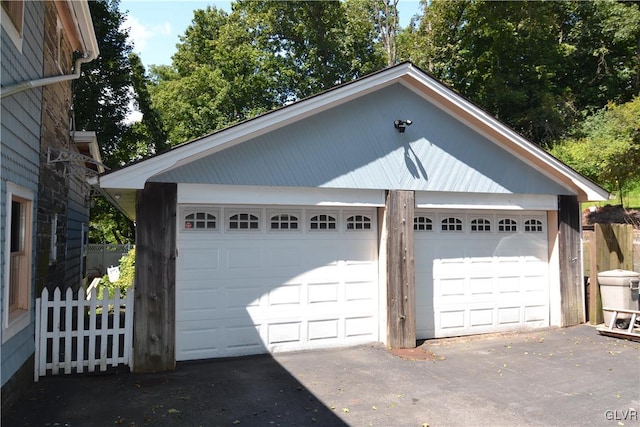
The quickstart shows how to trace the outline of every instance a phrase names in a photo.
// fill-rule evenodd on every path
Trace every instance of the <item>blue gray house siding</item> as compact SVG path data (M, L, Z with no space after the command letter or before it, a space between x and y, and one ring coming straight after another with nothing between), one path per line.
M219 184L339 188L519 194L570 194L567 189L544 175L499 146L401 84L397 83L300 121L151 178L155 182L208 183ZM413 122L402 135L394 127L395 119L409 119Z
M0 202L1 206L0 223L3 229L0 243L4 249L7 233L5 229L6 213L7 181L32 191L34 199L32 216L33 220L32 227L34 238L32 242L32 259L35 259L36 248L35 239L39 167L40 126L41 120L42 89L23 92L2 100L1 107L1 187ZM24 2L24 28L22 52L18 51L3 28L1 40L1 76L3 86L41 77L43 68L43 51L45 2ZM34 317L32 309L31 324L3 343L2 342L0 380L4 391L7 384L34 354ZM5 259L2 255L0 272L3 286L5 285ZM31 306L33 309L35 298L34 286L32 279L31 294ZM0 310L4 310L4 292L0 292ZM35 277L34 271L32 263L32 277ZM3 393L2 401L7 400Z

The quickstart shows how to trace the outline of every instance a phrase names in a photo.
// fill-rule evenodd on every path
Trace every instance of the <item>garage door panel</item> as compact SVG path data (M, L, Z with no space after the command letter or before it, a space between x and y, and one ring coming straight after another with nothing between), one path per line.
M338 339L339 335L339 329L340 319L336 318L332 319L327 319L308 321L308 336L309 340L313 341L328 340L334 340Z
M182 321L178 330L179 334L177 336L177 341L184 340L183 349L186 351L191 351L199 349L209 350L213 350L217 348L216 343L220 342L219 337L220 331L220 327L211 322L189 321ZM196 345L192 344L199 343Z
M440 330L455 329L462 329L465 325L465 310L448 310L442 309L438 314L438 316L435 327Z
M416 329L418 338L441 337L509 330L522 327L549 326L549 308L548 251L545 233L525 233L523 224L531 214L524 212L490 212L479 214L468 214L463 211L441 213L434 211L425 212L417 211L415 215L427 215L434 220L434 229L429 232L421 231L415 233L416 287ZM440 220L451 217L459 218L463 223L463 231L444 231L439 228ZM509 229L505 232L499 231L497 225L499 219L505 217L515 221L519 231ZM470 220L479 217L489 220L490 227L471 231ZM544 215L536 214L542 221Z
M267 340L268 344L273 345L273 344L294 343L299 343L301 340L301 321L293 321L295 322L277 323L272 323L268 325Z
M548 315L548 307L545 305L539 305L537 306L534 305L525 307L525 317L524 321L528 323L534 322L538 323L539 322L544 323L546 320ZM545 326L544 324L540 326Z
M346 338L353 337L374 337L376 328L375 317L371 316L363 316L359 317L355 316L345 318L345 334Z
M291 246L289 247L274 247L267 251L265 255L267 265L274 269L281 268L287 268L300 267L302 263L303 254L301 254L299 246Z
M191 249L184 249L181 253L179 259L179 265L184 271L195 274L205 274L219 270L219 250L210 248L193 248Z
M489 327L494 325L495 321L494 316L495 310L492 308L482 308L478 309L474 309L469 311L469 325L471 328L484 327Z
M339 283L312 283L308 285L308 300L309 304L329 304L338 302L339 294Z
M349 282L344 284L345 292L345 301L352 304L361 301L365 301L367 304L374 299L377 292L377 288L374 283L370 282Z
M268 302L269 306L283 308L282 306L300 306L302 303L302 284L287 284L270 290L268 293Z
M203 357L219 357L280 351L350 345L378 340L377 310L378 306L377 226L372 222L372 230L347 231L342 229L318 231L310 231L303 225L296 231L268 230L269 224L262 224L260 230L236 232L224 230L209 234L209 241L196 237L192 239L187 231L178 235L179 248L177 298L178 334L183 334L177 341L177 360L185 360ZM183 323L193 319L200 320L199 329L216 329L217 348L213 351L208 343L201 343L206 349L198 351L197 335L187 333ZM198 253L203 250L216 255L220 261L216 268L206 268L206 256L185 265L180 258L185 254ZM190 289L201 291L217 289L215 302L212 294L185 296ZM337 227L342 227L340 209L331 208L326 211L338 216ZM375 219L375 209L362 209L371 217ZM305 218L305 209L297 208L299 218ZM224 207L217 207L220 217L224 218ZM208 305L209 312L202 311L200 318L196 314ZM286 207L279 207L277 211L287 211ZM319 212L321 208L313 208L313 212ZM251 210L258 214L261 208Z
M226 261L225 267L229 270L241 270L245 271L248 269L259 269L263 266L262 259L262 252L260 248L248 247L243 247L239 248L232 248L224 250L224 258Z
M498 322L500 325L511 324L515 324L522 323L522 315L521 310L522 312L520 305L515 307L502 307L498 308Z
M482 298L487 297L491 298L495 292L494 283L493 277L490 276L486 277L473 277L469 277L469 283L470 295L472 299L478 298Z

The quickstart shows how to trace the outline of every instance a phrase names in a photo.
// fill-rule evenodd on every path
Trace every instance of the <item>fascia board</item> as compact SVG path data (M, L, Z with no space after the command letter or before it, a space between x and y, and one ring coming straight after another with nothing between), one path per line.
M351 100L398 81L399 77L406 73L407 66L399 66L345 85L299 102L273 111L202 138L176 147L167 152L100 177L99 181L102 188L119 188L142 189L149 178L156 175L215 153L316 114Z
M413 78L418 83L429 89L434 95L427 95L430 101L455 117L524 162L540 169L540 165L557 172L561 179L555 174L545 173L548 177L564 187L574 190L579 189L586 200L608 200L610 195L606 190L587 179L539 147L524 138L469 101L413 67L412 66L406 76ZM481 123L489 128L501 138L496 138L477 124ZM424 97L425 93L410 84L406 84L407 87ZM457 112L461 111L474 120L468 120ZM539 164L532 163L531 158L536 160Z
M83 53L90 57L95 58L99 55L99 49L91 15L88 3L87 1L69 1L69 3L75 23L76 23L83 48Z

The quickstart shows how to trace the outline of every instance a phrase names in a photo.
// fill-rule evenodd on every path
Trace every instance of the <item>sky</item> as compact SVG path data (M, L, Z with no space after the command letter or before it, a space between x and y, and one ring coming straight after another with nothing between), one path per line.
M130 38L134 46L134 52L138 53L146 69L151 65L171 65L171 56L175 53L175 46L179 41L179 36L184 34L193 17L193 11L197 9L205 9L209 4L223 10L230 11L230 1L182 0L120 0L120 11L126 14L127 20L124 26L130 28ZM410 18L420 11L419 0L400 0L398 5L401 27L405 26L410 22Z

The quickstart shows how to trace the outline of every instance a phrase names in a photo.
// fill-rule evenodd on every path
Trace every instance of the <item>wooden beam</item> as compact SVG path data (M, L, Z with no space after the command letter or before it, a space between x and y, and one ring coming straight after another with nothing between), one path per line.
M166 371L175 369L175 296L176 262L175 258L176 238L177 184L147 183L144 189L138 192L136 235L136 266L134 316L134 372L145 373Z
M415 198L413 191L388 191L386 201L387 253L387 300L388 304L387 317L387 343L390 348L416 348L415 290L415 273L413 225Z
M558 227L560 271L561 313L561 326L565 327L577 325L584 322L584 290L581 249L581 215L579 203L576 196L562 196L558 196Z
M598 271L597 262L597 240L594 232L592 232L589 241L589 286L590 290L589 309L589 323L593 325L597 325L604 322L601 297L600 288L597 276Z

